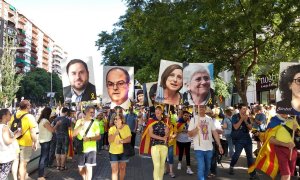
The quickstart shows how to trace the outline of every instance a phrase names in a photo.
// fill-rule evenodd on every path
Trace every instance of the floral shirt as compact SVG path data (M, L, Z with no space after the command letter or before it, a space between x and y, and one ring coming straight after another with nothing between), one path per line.
M161 137L164 137L165 135L165 128L166 126L164 122L162 121L158 121L158 123L157 123L152 126L153 130L153 134L157 135ZM151 139L151 144L152 146L159 145L165 145L165 141L152 138Z

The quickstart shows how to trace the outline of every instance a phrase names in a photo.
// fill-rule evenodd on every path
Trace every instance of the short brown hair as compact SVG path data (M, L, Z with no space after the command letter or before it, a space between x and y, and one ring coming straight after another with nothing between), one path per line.
M29 100L22 100L19 105L19 108L22 110L28 109L26 108L31 105Z

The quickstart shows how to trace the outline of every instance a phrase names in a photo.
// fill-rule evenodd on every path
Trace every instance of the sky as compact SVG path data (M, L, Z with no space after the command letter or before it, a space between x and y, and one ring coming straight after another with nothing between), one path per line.
M5 0L22 13L39 28L48 35L60 46L68 53L68 59L79 58L85 58L89 56L92 56L94 60L100 64L101 54L97 49L95 42L98 38L98 34L102 31L106 31L111 32L113 28L114 23L118 22L120 16L125 14L126 8L125 2L121 0Z

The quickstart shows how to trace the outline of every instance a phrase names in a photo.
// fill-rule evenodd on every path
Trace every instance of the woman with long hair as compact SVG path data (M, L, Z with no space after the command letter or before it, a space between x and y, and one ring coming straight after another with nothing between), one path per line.
M41 148L41 153L39 161L38 172L38 180L42 180L46 178L44 178L44 173L45 165L49 164L48 163L48 160L50 148L51 141L52 137L52 133L55 131L56 127L60 125L60 122L56 123L56 124L53 128L51 125L49 121L51 114L52 111L51 108L47 107L45 107L42 111L40 116L37 122L38 122L39 130L39 141Z
M129 160L127 156L123 153L123 144L126 143L130 143L131 139L131 133L130 129L128 125L124 124L125 120L125 119L123 115L118 113L114 118L114 126L112 126L109 130L108 136L108 140L110 145L109 150L109 154L112 171L112 180L116 180L121 179L119 180L124 180L126 172L126 164Z
M9 110L7 109L1 109L0 112L0 179L6 179L11 169L13 160L17 159L17 154L19 153L18 149L19 149L18 143L16 139L20 136L22 132L20 130L16 130L16 132L11 132L11 131L7 125L11 118L11 114ZM14 177L15 180L18 177Z

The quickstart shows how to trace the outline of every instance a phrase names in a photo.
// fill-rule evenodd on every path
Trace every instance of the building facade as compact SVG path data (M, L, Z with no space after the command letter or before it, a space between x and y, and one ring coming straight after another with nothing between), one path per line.
M55 41L35 24L13 6L2 0L0 2L0 11L1 15L0 18L1 22L0 27L0 46L3 47L5 46L5 39L7 36L11 39L13 39L13 46L16 50L16 64L17 73L25 73L33 70L38 67L38 68L42 68L49 72L52 72L52 68L55 67L55 72L61 72L59 61L54 62L54 58L55 55L53 54L55 45ZM62 48L60 48L62 52L64 52ZM55 63L55 66L52 65Z

